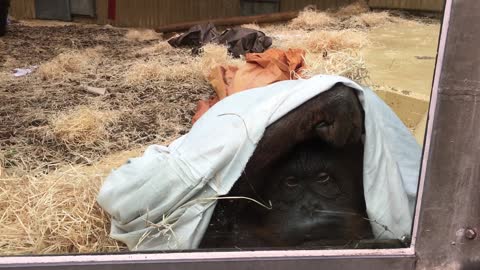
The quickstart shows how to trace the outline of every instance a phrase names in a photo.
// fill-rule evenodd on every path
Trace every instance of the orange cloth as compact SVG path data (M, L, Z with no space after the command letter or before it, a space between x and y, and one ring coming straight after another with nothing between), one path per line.
M246 63L240 67L230 66L219 66L214 68L211 72L208 78L218 97L207 101L200 101L197 106L197 111L193 119L193 123L199 119L206 111L218 101L235 93L254 88L268 85L279 81L295 79L299 78L302 71L306 66L304 59L305 51L301 49L290 49L286 51L279 49L270 49L262 53L250 53L246 55Z
M192 123L194 123L209 109L219 101L219 99L218 97L214 97L208 100L202 100L197 103L196 113L193 117L192 119Z

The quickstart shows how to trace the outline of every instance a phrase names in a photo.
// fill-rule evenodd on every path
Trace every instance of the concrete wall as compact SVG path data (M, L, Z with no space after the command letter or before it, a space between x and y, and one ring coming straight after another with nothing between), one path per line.
M368 0L368 4L373 8L401 9L412 10L423 11L427 11L442 12L444 7L445 0Z
M236 0L163 0L137 0L133 1L129 0L117 0L117 11L115 24L119 26L129 26L156 27L169 24L190 21L217 18L236 16L240 16L240 1Z
M116 7L116 20L113 22L108 20L108 0L96 0L96 15L95 23L103 24L110 23L119 26L141 27L152 28L174 23L228 17L237 16L241 16L240 0L117 0ZM368 0L369 5L373 8L388 8L405 9L425 11L443 11L443 0ZM321 10L337 8L356 1L356 0L280 0L280 12L300 10L309 5L315 5ZM15 17L21 19L30 19L35 18L34 0L12 0L11 5L11 14Z
M35 9L34 0L11 0L11 6L9 11L11 15L17 18L35 18Z
M319 9L321 10L332 9L340 7L356 1L357 0L281 0L280 3L280 7L281 11L292 11L301 10L305 7L309 5L314 5Z

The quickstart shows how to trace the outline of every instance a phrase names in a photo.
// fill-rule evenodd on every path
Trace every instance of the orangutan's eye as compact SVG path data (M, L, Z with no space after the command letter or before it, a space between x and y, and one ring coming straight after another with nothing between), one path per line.
M331 122L323 121L314 126L314 132L320 136L325 136L325 134L327 134L332 125L332 123Z
M290 177L285 178L284 182L287 187L291 188L295 187L299 185L299 180L296 178L292 176L288 176Z
M325 173L320 173L317 178L316 182L318 183L316 184L325 184L330 181L331 178L330 178L329 174Z
M330 199L334 199L338 197L341 193L341 191L337 183L336 184L335 178L331 176L327 173L322 173L318 174L314 181L315 181L312 186L311 186L314 191L324 197Z
M329 126L330 124L325 121L323 121L319 123L315 126L316 131L317 130L322 130Z

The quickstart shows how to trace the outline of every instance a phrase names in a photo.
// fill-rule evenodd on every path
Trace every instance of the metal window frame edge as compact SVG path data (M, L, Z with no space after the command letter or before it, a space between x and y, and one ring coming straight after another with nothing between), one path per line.
M174 253L105 254L99 255L34 256L22 256L0 257L0 269L113 269L120 270L133 268L146 270L153 269L207 269L211 270L228 268L232 270L249 268L256 269L316 269L323 267L327 269L415 269L417 258L415 247L417 241L420 218L420 211L425 178L428 171L427 167L429 155L431 151L431 140L437 107L438 89L441 76L451 10L454 0L446 0L439 44L438 55L436 64L428 122L418 191L418 195L412 236L412 243L409 248L399 249L353 250L301 250L267 251L210 252Z

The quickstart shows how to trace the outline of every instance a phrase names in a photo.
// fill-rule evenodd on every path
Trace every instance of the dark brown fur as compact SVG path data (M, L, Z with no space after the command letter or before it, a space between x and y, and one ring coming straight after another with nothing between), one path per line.
M259 177L265 184L261 185L244 178L238 180L247 183L256 194L253 198L267 205L271 204L272 209L267 209L253 202L242 200L223 200L219 201L210 225L203 242L202 247L283 247L306 246L343 245L363 239L367 239L372 237L371 227L367 218L363 193L362 167L363 153L363 145L360 143L337 149L317 141L312 141L300 145L286 158L278 162L271 170ZM231 196L239 196L243 195L233 192Z
M356 143L360 141L363 131L363 110L354 90L341 84L337 84L331 89L318 95L289 113L268 127L265 132L254 153L248 163L245 170L246 174L253 174L267 167L273 162L283 156L294 148L298 144L312 139L316 139L327 143L337 148Z

